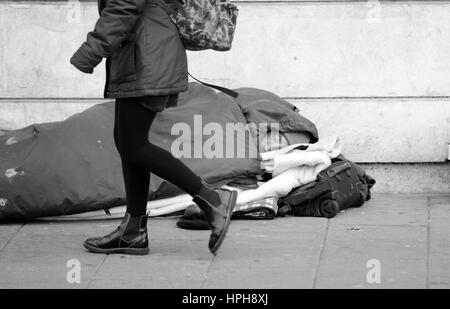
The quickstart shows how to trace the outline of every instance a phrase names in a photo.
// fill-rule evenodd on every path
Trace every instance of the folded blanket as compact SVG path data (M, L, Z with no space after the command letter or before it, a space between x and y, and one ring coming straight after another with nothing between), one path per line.
M313 144L303 143L293 144L278 150L261 153L261 164L263 169L275 176L280 174L287 169L307 163L314 165L314 156L302 157L298 154L304 153L305 155L309 152L320 152L327 155L331 159L335 158L342 152L342 143L338 136L330 136L322 138L317 142Z
M256 189L243 191L238 195L238 204L245 204L250 202L264 199L270 197L282 197L287 195L291 190L316 180L318 174L332 164L330 160L340 155L342 148L342 144L340 140L336 135L330 137L322 138L319 142L312 144L297 144L289 146L279 150L263 153L261 153L262 162L262 166L267 172L272 174L273 178L267 182L263 183Z

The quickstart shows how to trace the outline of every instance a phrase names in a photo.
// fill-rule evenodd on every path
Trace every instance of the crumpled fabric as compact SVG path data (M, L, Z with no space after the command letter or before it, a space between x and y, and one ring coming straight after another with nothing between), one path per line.
M294 144L281 149L262 153L260 154L261 158L261 164L263 169L274 177L280 174L290 168L304 164L315 164L316 160L313 158L319 153L325 154L331 159L335 158L342 152L342 142L338 136L330 136L322 138L317 142L313 144L305 143ZM314 153L308 155L309 152ZM304 155L298 155L302 153Z
M337 135L321 139L319 142L312 144L297 144L289 146L279 150L263 153L261 153L262 162L262 166L267 172L272 174L273 178L265 183L261 183L259 188L245 191L239 193L237 203L242 204L264 199L270 197L282 197L287 195L291 190L316 180L318 174L331 165L331 159L335 158L341 153L342 147L342 143Z

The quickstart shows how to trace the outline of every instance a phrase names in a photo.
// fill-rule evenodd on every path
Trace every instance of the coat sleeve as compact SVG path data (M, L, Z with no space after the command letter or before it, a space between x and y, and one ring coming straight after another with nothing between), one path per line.
M71 64L84 73L92 73L94 68L99 64L104 57L109 57L118 49L125 38L132 30L142 13L148 0L109 0L106 6L102 11L93 31L88 33L87 39L75 53L70 60Z

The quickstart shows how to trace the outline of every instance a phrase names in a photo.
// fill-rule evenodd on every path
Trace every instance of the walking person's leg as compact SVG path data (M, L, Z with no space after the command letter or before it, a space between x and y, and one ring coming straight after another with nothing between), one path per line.
M111 234L101 238L90 238L85 243L85 247L92 251L97 252L109 253L120 252L132 254L144 254L148 252L148 241L146 227L147 218L145 214L149 188L150 172L176 185L184 191L194 197L194 200L204 212L212 230L209 247L213 254L217 251L227 231L236 198L236 193L221 189L213 190L185 165L180 160L173 157L171 153L155 145L148 141L148 132L157 113L146 109L134 99L118 99L116 103L114 138L122 160L122 165L127 201L127 214L118 230L124 234L117 240L117 230ZM124 250L122 243L126 245L131 243L134 250Z

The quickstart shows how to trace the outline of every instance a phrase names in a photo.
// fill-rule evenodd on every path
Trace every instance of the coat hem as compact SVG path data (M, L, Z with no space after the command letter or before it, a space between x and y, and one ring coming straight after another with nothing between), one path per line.
M188 85L184 87L170 88L154 89L146 90L148 89L142 90L119 91L106 91L104 97L113 99L120 98L125 98L138 97L147 96L168 95L175 94L186 91L188 89Z

